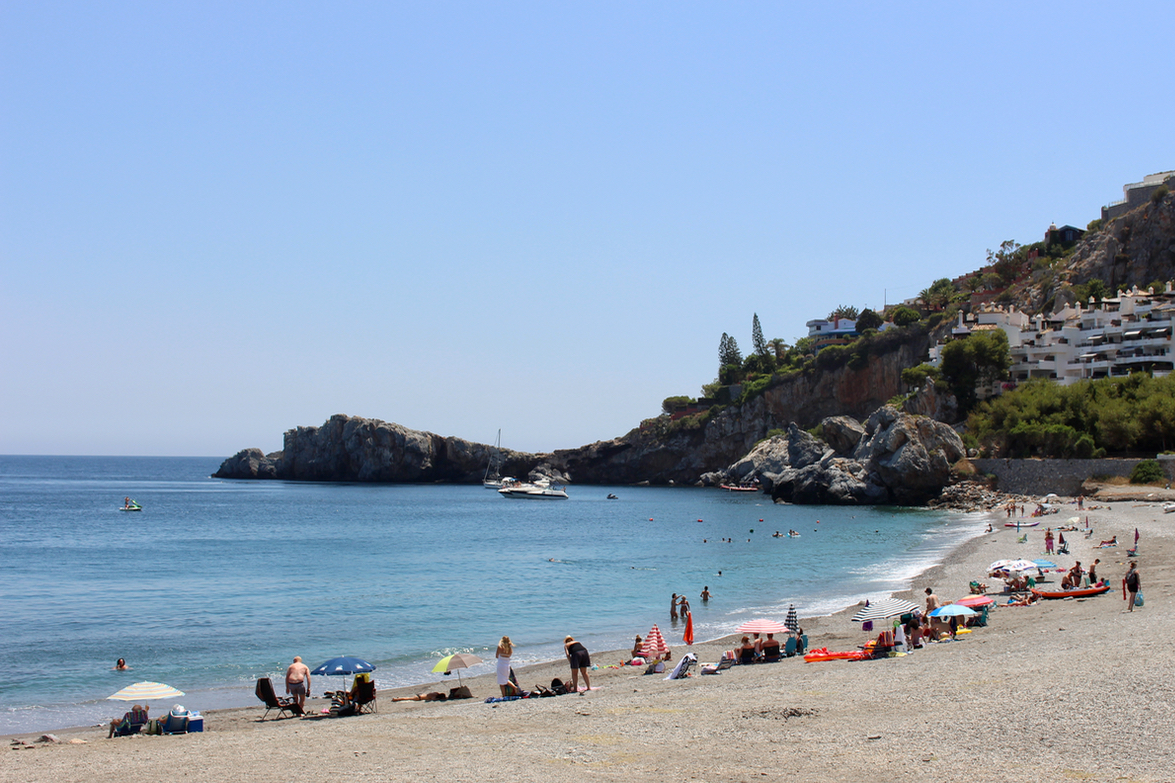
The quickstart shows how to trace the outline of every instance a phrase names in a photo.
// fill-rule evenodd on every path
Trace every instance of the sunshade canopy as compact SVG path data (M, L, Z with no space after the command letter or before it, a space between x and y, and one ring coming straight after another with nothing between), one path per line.
M312 670L311 675L344 676L374 671L376 667L365 660L349 656L341 656L327 661Z
M778 633L783 633L787 631L787 626L776 621L765 619L755 619L742 624L736 630L741 633L758 633L762 634L769 633L773 634Z
M860 610L851 620L855 622L861 622L873 620L883 620L909 613L920 609L919 605L904 599L888 598L871 603Z
M642 644L641 651L641 657L648 659L664 658L669 649L663 638L658 626L654 624L649 631Z
M161 683L145 681L125 687L107 698L112 700L131 701L141 701L157 699L168 699L185 695L183 692L171 686Z

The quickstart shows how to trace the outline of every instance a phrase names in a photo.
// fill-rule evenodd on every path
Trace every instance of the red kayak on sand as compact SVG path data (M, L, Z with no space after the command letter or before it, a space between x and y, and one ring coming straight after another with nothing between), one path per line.
M1101 586L1095 587L1062 591L1044 591L1034 588L1031 592L1043 599L1059 599L1077 597L1087 597L1102 594L1109 591L1110 587L1108 583L1103 583Z

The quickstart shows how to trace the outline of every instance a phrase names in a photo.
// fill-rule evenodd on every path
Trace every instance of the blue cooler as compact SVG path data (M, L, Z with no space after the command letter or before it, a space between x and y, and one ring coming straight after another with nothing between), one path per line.
M204 721L202 716L198 711L194 711L189 714L187 724L187 733L203 732L204 726Z

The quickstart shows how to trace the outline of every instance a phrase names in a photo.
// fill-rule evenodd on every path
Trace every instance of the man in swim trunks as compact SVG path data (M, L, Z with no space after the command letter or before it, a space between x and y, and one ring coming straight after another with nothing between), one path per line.
M938 598L934 593L932 589L928 587L925 591L926 597L926 614L928 615L940 606L940 602Z
M295 656L292 663L288 668L286 675L286 692L292 696L295 702L300 708L304 707L305 699L309 692L310 686L310 672L307 666L303 663L300 656Z

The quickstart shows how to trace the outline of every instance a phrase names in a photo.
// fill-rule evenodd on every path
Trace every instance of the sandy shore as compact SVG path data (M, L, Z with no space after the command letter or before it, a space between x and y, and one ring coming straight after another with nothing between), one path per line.
M315 781L326 779L492 781L632 780L649 775L675 780L731 781L800 779L850 781L893 779L951 781L1093 780L1168 781L1173 779L1171 684L1175 679L1175 652L1164 637L1174 626L1170 609L1174 515L1164 516L1159 504L1125 500L1086 512L1096 532L1091 542L1079 534L1067 535L1073 555L1050 558L1062 566L1101 558L1099 570L1116 588L1104 596L996 610L988 627L904 657L860 662L805 663L801 659L733 668L719 675L667 681L631 668L592 671L593 692L488 705L480 700L498 694L492 675L469 679L475 700L446 703L392 703L393 691L380 692L379 713L362 717L261 720L263 707L209 712L203 735L109 739L95 727L55 733L84 743L11 746L0 763L3 780L48 781L114 780L141 783L179 777L198 780ZM1043 524L1021 545L1006 527L967 543L944 563L918 578L907 598L920 601L927 585L945 599L959 598L992 560L1042 556ZM1128 614L1118 586L1126 567L1126 546L1096 551L1091 544L1111 536L1131 543L1136 526L1141 534L1139 563L1147 605ZM855 607L837 615L803 621L812 646L846 650L865 642L865 635L847 619ZM518 673L524 686L569 676L565 662L532 666ZM731 638L692 647L702 662L714 661L734 643ZM620 661L622 653L592 651L593 663L603 666ZM1061 524L1077 510L1068 507L1046 521Z

